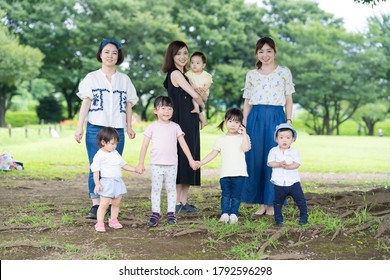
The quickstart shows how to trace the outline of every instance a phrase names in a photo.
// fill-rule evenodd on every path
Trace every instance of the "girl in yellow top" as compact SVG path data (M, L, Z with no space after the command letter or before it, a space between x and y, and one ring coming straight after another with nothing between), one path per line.
M250 139L246 132L246 129L242 123L243 119L243 114L238 108L232 108L226 112L224 120L218 127L223 131L223 127L226 126L227 130L226 134L218 138L213 145L213 150L198 164L201 166L205 165L219 154L221 154L221 159L220 182L222 192L221 201L221 214L220 221L224 222L235 223L238 221L238 212L241 201L241 192L248 174L247 173L245 158L245 153L251 149Z

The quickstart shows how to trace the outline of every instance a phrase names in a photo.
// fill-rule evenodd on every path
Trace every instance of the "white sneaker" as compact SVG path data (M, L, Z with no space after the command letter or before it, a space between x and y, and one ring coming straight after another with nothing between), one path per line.
M236 214L231 214L229 218L229 223L232 224L237 223L238 222L238 218Z
M229 221L229 215L227 213L223 213L220 218L219 221L222 222L228 223Z

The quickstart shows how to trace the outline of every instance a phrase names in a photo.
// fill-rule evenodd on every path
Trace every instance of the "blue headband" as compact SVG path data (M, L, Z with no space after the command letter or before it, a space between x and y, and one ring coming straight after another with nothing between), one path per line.
M101 49L102 48L108 44L110 43L115 45L118 49L119 51L122 47L121 43L120 43L113 39L103 39L101 42L100 47L101 45Z

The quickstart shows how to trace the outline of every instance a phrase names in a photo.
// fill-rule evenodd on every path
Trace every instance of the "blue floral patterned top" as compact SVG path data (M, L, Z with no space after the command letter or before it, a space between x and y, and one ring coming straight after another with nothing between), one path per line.
M295 92L294 85L292 81L292 75L290 71L287 67L282 66L278 66L274 71L267 75L262 74L256 69L251 70L247 72L243 98L249 99L249 105L269 105L284 106L286 102L285 96L290 95Z

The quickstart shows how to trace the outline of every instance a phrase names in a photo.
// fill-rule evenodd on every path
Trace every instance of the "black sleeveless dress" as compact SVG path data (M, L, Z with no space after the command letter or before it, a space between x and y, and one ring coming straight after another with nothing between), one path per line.
M194 160L200 160L200 141L199 118L197 114L191 113L193 109L192 98L189 94L180 87L176 87L172 84L171 77L172 72L179 69L174 69L168 72L163 86L167 89L168 95L172 100L174 109L172 121L179 124L185 135L184 137ZM190 166L187 158L183 152L179 144L178 145L178 170L176 183L179 184L200 185L200 169L194 171ZM183 75L188 80L187 77Z

